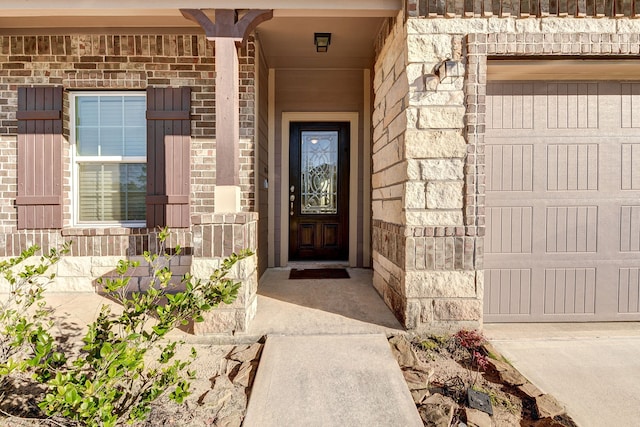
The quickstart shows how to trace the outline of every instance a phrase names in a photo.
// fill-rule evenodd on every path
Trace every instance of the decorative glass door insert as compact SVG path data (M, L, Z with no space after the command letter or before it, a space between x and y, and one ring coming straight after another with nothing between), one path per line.
M337 201L338 183L337 179L338 169L338 131L302 131L301 136L301 214L337 214Z

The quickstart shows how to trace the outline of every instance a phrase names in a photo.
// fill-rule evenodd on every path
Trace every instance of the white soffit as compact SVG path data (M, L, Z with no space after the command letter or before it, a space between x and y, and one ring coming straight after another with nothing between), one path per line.
M640 80L640 60L634 59L567 59L515 60L501 60L489 60L487 64L487 80L500 81L521 80Z

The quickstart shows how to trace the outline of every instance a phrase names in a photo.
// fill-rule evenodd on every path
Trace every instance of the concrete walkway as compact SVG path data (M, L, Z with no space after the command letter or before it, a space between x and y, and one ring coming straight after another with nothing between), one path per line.
M388 426L419 427L423 425L398 365L391 352L386 338L383 334L368 335L268 336L251 394L243 427L285 427L289 426L322 427Z
M258 291L258 312L247 333L251 336L267 336L250 399L244 427L296 426L349 427L354 426L407 427L423 425L398 365L391 352L385 334L403 332L402 327L372 286L372 271L364 269L348 269L351 279L319 280L288 280L289 268L268 269L261 279Z
M543 391L551 394L564 404L568 413L580 427L625 426L638 425L640 419L640 322L622 323L526 324L486 324L483 331L496 348L526 377Z

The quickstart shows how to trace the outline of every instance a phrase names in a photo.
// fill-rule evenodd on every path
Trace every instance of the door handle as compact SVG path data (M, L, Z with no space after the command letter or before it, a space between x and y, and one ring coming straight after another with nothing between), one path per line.
M292 193L290 196L290 216L293 216L294 214L294 207L295 195L293 194L295 190L295 186L291 185L293 186L290 186L290 193Z

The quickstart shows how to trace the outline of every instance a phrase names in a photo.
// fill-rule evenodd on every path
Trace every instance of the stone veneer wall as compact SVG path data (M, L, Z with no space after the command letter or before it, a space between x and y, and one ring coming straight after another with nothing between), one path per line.
M589 56L626 57L637 56L640 50L640 20L625 18L497 17L405 18L401 15L382 29L375 68L374 88L373 195L373 239L374 285L407 328L437 330L479 326L482 320L483 276L482 264L485 227L484 165L484 133L487 57ZM435 70L446 59L458 64L460 76L442 81Z
M406 34L401 19L386 21L379 37L373 78L374 98L372 120L372 247L373 285L401 322L410 326L411 322L406 315L407 301L403 287L405 250L406 246L404 221L402 217L404 183L406 179L406 164L402 147L404 141L403 136L406 131L406 105L409 90L406 75Z
M254 187L255 51L253 38L239 51L240 75L240 135L242 214L214 215L215 163L215 73L214 46L203 35L147 34L140 35L87 34L83 35L0 35L0 258L14 256L35 243L45 250L60 246L65 241L72 241L71 253L63 258L55 268L58 277L49 289L56 291L94 291L97 278L113 274L117 261L123 257L141 261L141 266L133 271L132 290L144 289L148 285L150 269L141 256L144 251L154 252L158 248L157 230L115 227L101 228L81 227L72 225L71 203L72 199L69 99L65 92L63 111L64 145L63 187L64 227L60 230L18 230L15 202L17 191L16 163L17 159L17 88L21 86L58 85L67 90L145 90L147 86L160 87L190 86L192 90L191 109L191 229L172 229L167 245L170 249L179 244L184 251L170 262L176 281L188 271L198 277L207 277L225 256L245 248L256 250L257 214L250 213L255 207ZM217 319L209 319L195 331L201 333L244 331L248 321L255 313L256 272L254 256L240 263L233 275L243 283L242 294L233 306L221 308Z
M464 136L464 78L441 83L432 70L445 58L462 59L462 37L442 34L423 40L406 33L411 21L405 24L400 16L389 30L389 34L376 62L374 79L373 224L374 285L401 321L410 329L448 328L451 324L477 326L481 318L481 277L475 272L476 228L465 216L464 207L474 207L476 200L465 196L475 174L464 175L468 148Z

